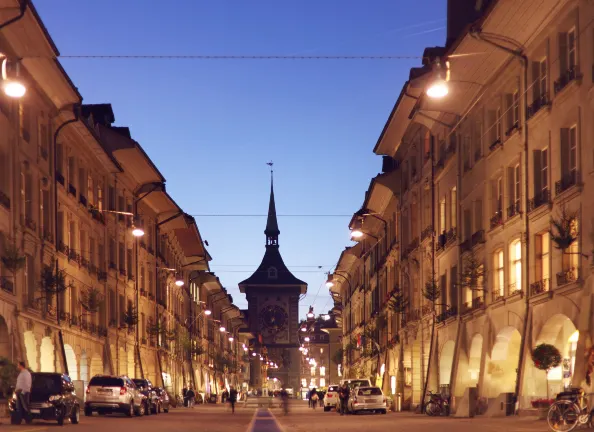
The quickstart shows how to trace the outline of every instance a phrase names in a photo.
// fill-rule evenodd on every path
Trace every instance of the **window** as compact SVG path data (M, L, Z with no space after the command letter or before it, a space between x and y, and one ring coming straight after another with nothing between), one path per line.
M38 144L40 149L40 153L43 159L47 160L49 151L49 138L48 127L46 123L45 115L42 113L38 120Z
M76 173L75 164L75 158L73 157L69 157L68 160L68 171L67 176L68 174L68 181L71 186L76 187L75 177Z
M577 238L564 252L562 258L562 264L563 270L566 274L568 281L572 281L577 280L579 268L579 261L580 257L579 246L579 224L577 218L572 220L571 229L571 234Z
M86 258L87 254L86 246L87 244L87 240L86 233L84 230L80 230L80 254L81 258Z
M432 138L430 133L431 132L427 131L424 138L423 148L425 160L429 158L431 154L431 142Z
M547 58L543 56L540 60L532 62L533 93L533 97L534 101L546 101L548 93L547 82Z
M488 112L489 142L487 143L490 147L496 144L500 137L499 132L500 123L498 119L500 114L500 110L498 107L497 109L489 110Z
M510 244L510 283L509 290L510 294L517 292L522 290L522 246L520 240L516 240Z
M496 140L494 141L501 141L502 135L501 131L502 127L501 118L501 108L497 108L496 112L495 131L495 136Z
M133 277L133 269L132 271L133 263L133 256L132 249L127 249L126 258L127 269L127 273L129 278Z
M20 191L21 203L21 211L22 217L26 219L27 218L26 205L26 191L25 193L26 185L26 175L24 171L21 171ZM23 223L25 222L23 219Z
M475 216L474 224L474 228L475 226L474 232L477 232L483 229L482 221L483 215L482 217L483 205L482 200L477 200L474 204L474 218Z
M274 267L269 267L268 270L268 278L271 279L276 279L277 277L277 269Z
M109 307L108 316L110 321L110 325L116 321L117 311L116 300L116 296L114 291L113 290L109 290L108 295L108 299Z
M473 125L473 142L474 160L477 161L481 158L482 154L482 123L479 121L475 121Z
M126 255L124 244L121 242L119 242L118 251L118 259L119 269L122 271L126 270L125 269L125 259Z
M471 166L471 140L470 136L466 135L464 138L463 145L463 156L464 172L470 170Z
M512 123L509 127L517 127L519 124L520 114L519 93L517 90L513 92L512 99L513 103L512 108Z
M19 116L20 137L29 142L30 136L31 123L30 118L30 110L22 100L19 104L19 111L18 109Z
M457 192L456 187L451 188L450 198L450 225L452 228L456 228L457 224Z
M512 217L519 214L520 208L521 185L520 180L520 165L516 164L515 166L508 168L508 190L509 202L508 217Z
M549 287L550 271L550 236L549 232L544 232L544 233L537 235L536 248L536 280L539 285L539 291L548 291Z
M535 196L539 198L548 200L549 185L548 178L548 149L546 148L542 150L536 150L533 152L534 170Z
M72 219L69 223L69 248L74 251L76 251L77 247L76 246L76 224Z
M75 285L71 285L70 288L70 314L77 317L80 315L79 310L79 305L77 289Z
M504 286L504 253L502 249L498 249L494 254L494 294L495 298L499 298L503 297L505 293Z
M556 189L557 193L558 193L577 183L577 127L575 126L569 128L561 128L561 171L562 175L561 182L561 190Z
M567 34L567 64L568 70L572 70L577 64L576 57L576 37L575 30L573 27Z
M56 147L56 170L62 174L64 173L63 167L64 155L63 145L61 144L57 144Z
M88 257L90 265L96 266L97 261L96 258L96 241L94 238L90 237L89 242L89 257Z
M439 220L440 225L439 226L439 232L443 232L446 231L446 198L444 197L440 200L439 215L440 219Z
M494 216L501 213L503 201L502 202L503 194L503 181L501 177L497 177L492 183L492 206L491 211Z
M36 293L37 289L35 279L34 257L26 253L25 258L25 285L27 292L27 300L28 304L32 305L35 300Z
M113 211L117 210L116 209L116 198L115 189L111 184L108 188L108 210Z
M7 153L4 149L0 148L0 192L1 192L8 197L10 196L9 192L10 188L10 170L11 164L9 163L10 159Z
M50 194L49 190L40 189L40 215L41 213L40 222L41 226L40 231L44 237L48 238L48 234L51 232L50 199Z
M103 209L103 189L101 184L99 182L97 185L97 199L96 206L99 211L102 211Z
M319 372L321 376L324 376L326 371L324 370L327 369L323 366L321 366Z
M88 203L92 205L95 205L96 200L95 202L94 184L93 179L90 173L89 174L88 172L86 181L87 185L87 195Z
M142 291L145 291L145 271L144 266L142 266L140 267L139 280L139 286Z
M325 387L326 381L325 383L325 378L320 378L320 387Z
M465 240L470 240L470 239L472 235L472 210L470 209L465 209L464 212L464 236Z

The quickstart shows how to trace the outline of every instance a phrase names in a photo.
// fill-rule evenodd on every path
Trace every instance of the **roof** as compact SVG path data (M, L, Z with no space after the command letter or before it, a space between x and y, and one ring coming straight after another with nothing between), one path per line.
M247 279L239 283L240 291L244 292L246 286L251 285L265 286L266 285L276 286L281 285L287 285L306 287L307 283L295 277L286 266L280 253L278 245L268 245L261 263L255 272ZM276 275L272 269L276 269Z

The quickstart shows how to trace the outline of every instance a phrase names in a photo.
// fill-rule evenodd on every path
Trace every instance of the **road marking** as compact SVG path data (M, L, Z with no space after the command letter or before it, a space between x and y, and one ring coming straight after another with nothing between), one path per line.
M35 428L33 429L27 429L23 430L19 429L19 432L31 432L44 431L48 429L46 428Z
M272 413L269 409L259 408L261 409L256 410L248 428L248 432L284 432L284 431Z

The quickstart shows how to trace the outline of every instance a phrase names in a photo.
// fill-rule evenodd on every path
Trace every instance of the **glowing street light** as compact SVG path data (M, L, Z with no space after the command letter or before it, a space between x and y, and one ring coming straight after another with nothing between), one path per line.
M355 230L351 231L351 237L356 239L360 238L364 236L364 233L360 230Z
M176 277L175 285L179 287L184 286L184 283L183 279L178 276L179 277Z
M231 342L235 341L234 340L234 337L233 336L229 336L228 340Z
M310 338L309 337L305 337L304 340L305 342L309 342L310 340Z
M15 73L13 77L8 77L7 71L8 59L4 58L2 62L2 86L4 93L8 96L12 98L20 98L24 96L27 90L23 82L19 77L19 67L20 67L18 62L15 63Z
M426 90L426 95L433 99L440 99L444 97L449 93L449 89L446 81L440 78L437 78L430 83Z
M220 332L225 332L226 330L226 328L225 327L221 325L219 329Z
M145 235L145 233L143 229L139 227L134 227L133 225L132 234L135 237L141 237Z
M307 314L307 318L314 318L315 316L315 315L313 311L313 306L310 306L309 310Z
M208 316L211 315L212 311L211 313L211 310L207 309L205 311L204 309L204 314Z

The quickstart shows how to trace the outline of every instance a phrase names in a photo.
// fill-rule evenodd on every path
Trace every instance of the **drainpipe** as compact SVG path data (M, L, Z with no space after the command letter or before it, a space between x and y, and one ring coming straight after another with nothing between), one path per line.
M22 19L26 11L29 1L30 0L23 0L20 4L20 11L18 15L12 18L1 24L0 25L0 30L1 30L9 25Z
M527 92L528 86L528 73L529 61L527 56L520 50L514 50L496 43L487 39L481 34L480 30L471 30L470 35L477 39L484 42L515 56L520 59L523 65L523 82L524 116L523 135L524 143L523 147L524 165L524 178L527 180L529 171L528 154L528 145L529 135L527 119L528 121L528 96ZM522 366L524 359L526 346L527 332L529 324L528 319L530 306L528 293L529 285L529 273L526 264L524 274L524 283L526 291L525 299L525 316L520 349L515 390L516 410L518 406L518 401L522 378ZM530 230L528 212L528 180L524 182L524 234L526 263L530 262L529 261Z
M80 111L80 105L76 104L71 108L74 114L74 118L63 122L55 131L53 137L53 165L54 171L53 175L54 185L54 214L55 254L54 258L55 262L55 273L58 274L59 270L59 264L57 256L59 247L58 238L59 227L58 222L58 209L59 205L58 194L57 167L57 142L59 135L63 128L70 124L77 122L79 119ZM60 293L56 293L56 311L59 341L63 364L65 374L69 375L68 365L66 360L66 356L62 330L61 328ZM21 18L24 13L24 6L22 6L22 16L0 26L0 30L4 26ZM26 5L27 1L23 4Z

